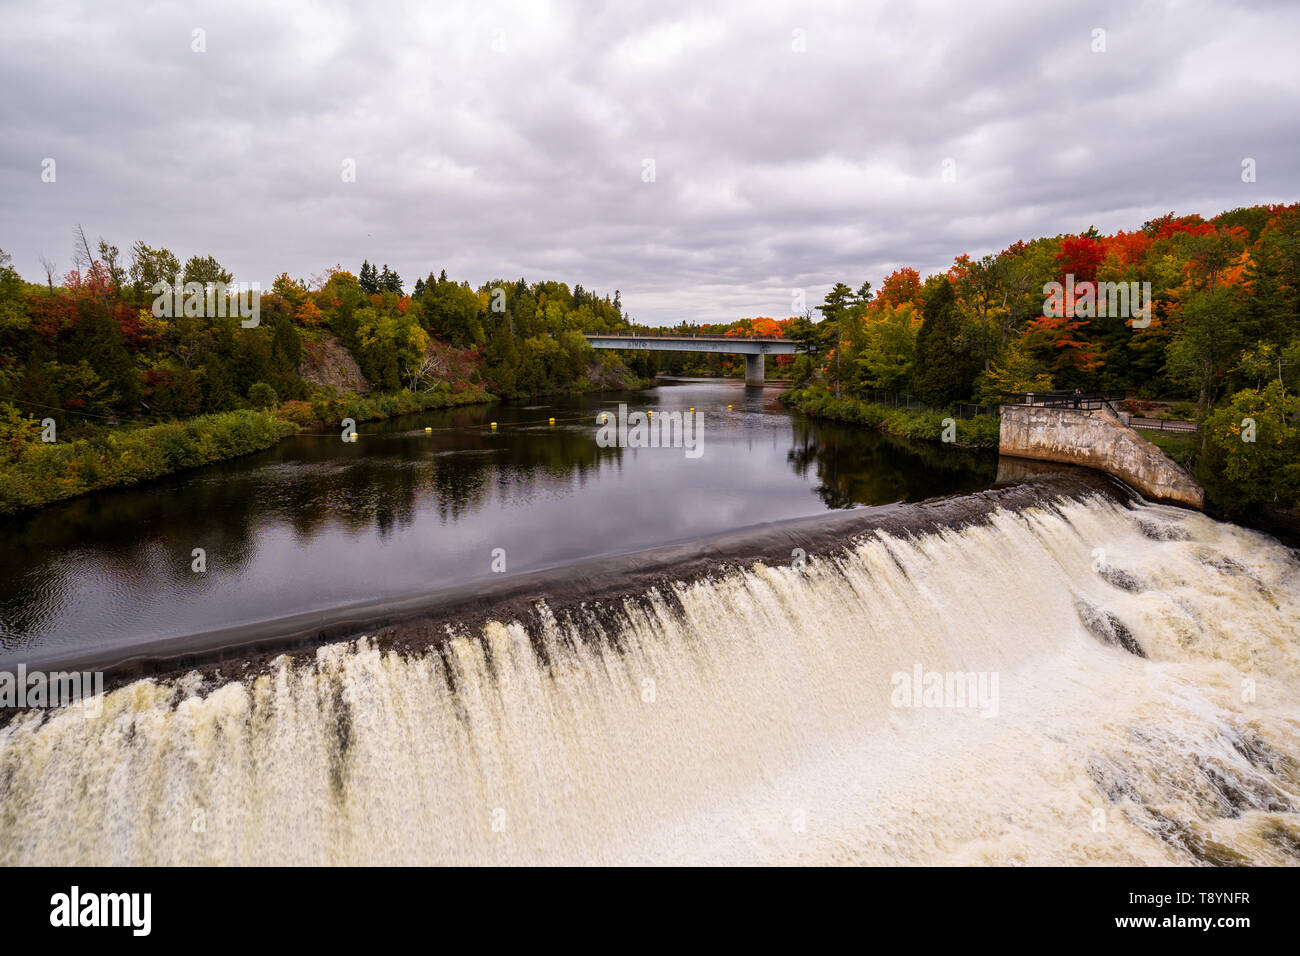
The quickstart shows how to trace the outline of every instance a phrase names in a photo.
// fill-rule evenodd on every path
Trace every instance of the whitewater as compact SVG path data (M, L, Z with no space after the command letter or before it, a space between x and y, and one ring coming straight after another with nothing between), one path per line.
M628 596L600 615L542 612L540 623L506 619L459 630L419 653L385 650L368 638L322 646L304 663L285 656L249 680L214 680L209 674L138 680L108 693L101 714L23 712L0 729L0 864L1300 864L1300 558L1269 537L1189 511L1093 495L995 511L977 523L920 534L869 533L837 552L786 564L758 563ZM898 691L899 674L981 675L997 707L931 706Z

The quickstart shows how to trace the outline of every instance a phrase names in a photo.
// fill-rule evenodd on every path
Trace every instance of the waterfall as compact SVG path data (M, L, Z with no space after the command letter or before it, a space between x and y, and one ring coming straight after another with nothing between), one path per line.
M538 863L1055 864L1300 863L1300 560L1270 538L1187 511L1096 497L995 512L978 524L921 535L871 534L835 555L810 555L802 567L756 565L631 596L601 615L541 615L539 622L498 621L417 654L382 650L368 639L322 646L305 665L284 658L249 680L145 679L111 691L95 718L77 709L19 714L0 730L0 864L513 864Z

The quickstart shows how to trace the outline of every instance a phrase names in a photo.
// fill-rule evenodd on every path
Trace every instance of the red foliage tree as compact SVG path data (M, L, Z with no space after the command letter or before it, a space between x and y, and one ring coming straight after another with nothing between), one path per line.
M923 306L921 295L922 284L918 271L907 266L896 270L885 278L869 306L873 309L879 309L888 306L896 307L905 303L912 303L919 313Z
M1097 269L1105 257L1105 246L1102 240L1093 238L1087 235L1082 235L1075 237L1068 237L1062 240L1061 249L1055 258L1059 265L1059 279L1064 283L1066 275L1073 275L1075 282L1095 281Z

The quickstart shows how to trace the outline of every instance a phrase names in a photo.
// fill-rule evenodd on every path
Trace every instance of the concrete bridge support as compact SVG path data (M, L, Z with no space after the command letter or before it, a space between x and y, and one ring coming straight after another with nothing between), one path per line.
M764 384L765 376L765 354L745 354L745 382L747 386L760 386Z

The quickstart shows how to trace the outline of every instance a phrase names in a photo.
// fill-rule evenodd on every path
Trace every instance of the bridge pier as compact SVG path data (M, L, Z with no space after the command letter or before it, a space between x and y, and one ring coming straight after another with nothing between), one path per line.
M765 379L765 354L745 354L745 385L750 386L763 386Z

